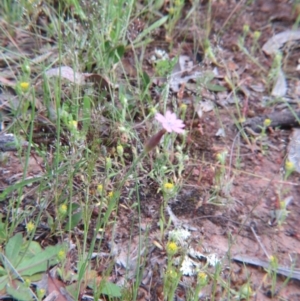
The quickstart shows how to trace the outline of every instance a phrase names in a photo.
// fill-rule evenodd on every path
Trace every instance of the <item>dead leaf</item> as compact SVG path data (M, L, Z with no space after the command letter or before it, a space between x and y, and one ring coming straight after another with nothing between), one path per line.
M46 301L53 301L57 300L57 298L59 294L57 291L53 291L43 300Z
M52 68L50 69L45 72L45 75L49 78L54 77L61 77L66 79L76 84L81 85L85 83L85 75L82 73L74 71L71 67L67 66L60 66L62 67Z
M228 61L226 64L227 67L229 71L233 72L234 71L238 70L239 66L232 61Z
M204 112L208 112L214 109L214 103L210 100L204 100L200 102L199 102L196 107L195 109L197 113L199 118L202 118Z
M138 73L135 67L134 60L131 58L122 58L121 61L121 63L123 67L126 74L131 78L136 78Z
M32 59L31 62L32 63L36 64L40 64L41 63L47 59L53 54L53 50L52 50L50 51L49 51Z
M1 76L0 77L0 83L5 86L15 87L16 86L16 82L14 81L9 80Z
M85 281L87 284L87 285L92 287L92 286L96 284L98 287L101 284L102 278L100 275L99 277L97 271L93 270L89 270L91 271L86 271L85 276Z
M48 277L48 288L47 290L49 294L55 291L58 292L57 298L54 300L59 301L70 301L64 296L63 292L66 292L65 288L65 284L61 281L56 278L52 277L49 274Z
M119 85L114 85L108 78L103 75L91 73L82 73L74 71L71 67L67 66L60 66L62 67L53 68L46 71L45 74L48 78L50 78L54 76L57 77L61 77L66 79L76 84L81 85L85 84L87 82L91 82L100 90L104 90L109 91L112 89L117 89Z
M104 90L109 91L112 89L117 89L118 87L118 85L113 84L108 78L103 75L96 74L90 73L85 73L83 74L86 80L92 82L100 90Z
M285 43L290 42L296 40L300 40L300 30L289 30L279 33L272 37L263 45L262 49L265 53L269 55L277 53L279 50Z
M272 96L281 97L285 96L287 91L287 85L285 76L284 72L280 69L280 70L278 73L278 75L272 90L271 94Z
M192 71L194 66L193 62L189 56L184 55L180 55L178 59L178 62L180 69L181 72L190 72Z
M0 94L0 110L5 112L8 113L12 113L18 110L20 106L20 104L19 97L16 95L14 95L8 91Z
M187 83L189 80L198 78L202 73L198 71L196 71L190 75L185 74L193 71L194 66L192 61L188 56L184 55L180 55L177 62L172 71L172 73L170 79L170 88L171 88L173 92L179 92L180 90L180 86L183 84Z
M288 151L288 152L287 156L289 161L293 163L296 172L300 173L300 129L296 128L294 128L289 138Z

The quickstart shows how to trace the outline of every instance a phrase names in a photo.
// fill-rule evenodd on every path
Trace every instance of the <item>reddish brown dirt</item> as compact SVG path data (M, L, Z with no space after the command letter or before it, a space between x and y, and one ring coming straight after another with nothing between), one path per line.
M201 249L202 252L215 253L221 257L242 255L246 258L268 261L268 256L274 255L282 266L291 267L295 259L295 268L299 269L300 244L299 223L300 213L299 174L295 173L286 180L283 180L284 166L290 129L268 131L266 149L253 143L249 144L241 137L237 138L238 132L234 125L232 116L237 114L236 109L232 106L219 110L219 116L214 113L209 113L199 122L202 127L201 134L195 130L191 132L190 147L190 160L186 167L186 178L182 193L171 206L174 214L183 222L197 229L193 234L192 245ZM246 7L245 1L213 1L211 41L218 34L218 45L222 47L217 54L217 59L225 64L219 70L221 74L233 75L235 71L239 71L239 82L248 91L250 85L263 84L265 87L268 71L272 63L272 58L265 55L259 48L255 53L255 57L265 72L247 58L239 49L237 42L242 33L243 24L250 24L250 33L245 42L246 47L250 50L254 31L261 31L260 47L276 33L291 29L299 12L299 7L294 7L287 1L255 1ZM270 300L270 282L264 270L256 267L234 263L229 264L233 271L243 269L248 271L252 288L257 293L253 296L253 300ZM222 150L227 150L229 154L226 167L226 177L222 185L229 184L227 193L223 191L219 195L223 202L223 206L212 205L210 201L212 195L216 165L215 154ZM247 118L278 110L276 106L263 107L262 97L269 95L267 86L263 93L253 92L241 95L242 109ZM299 84L299 80L295 79L297 62L295 61L297 45L283 49L286 76L290 78L288 94L295 99L300 96L293 92L293 79ZM300 299L299 282L292 280L286 285L282 285L286 277L278 276L274 300L296 300ZM281 226L274 222L274 211L280 207L279 202L290 196L294 199L287 208L290 213ZM142 206L153 209L157 207L157 197L152 200L147 198ZM220 120L226 132L226 138L218 138L214 136L220 126ZM199 13L199 20L206 20L204 5ZM189 37L185 41L184 49L191 49L192 45L187 41ZM203 39L200 29L198 39ZM208 287L207 296L211 293Z

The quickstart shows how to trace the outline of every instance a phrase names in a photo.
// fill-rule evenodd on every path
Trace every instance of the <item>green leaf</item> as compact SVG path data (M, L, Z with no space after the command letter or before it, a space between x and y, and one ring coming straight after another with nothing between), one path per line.
M72 1L72 6L76 7L75 8L74 13L83 21L87 21L88 19L85 14L83 10L82 11L82 6L80 5L78 0L74 1Z
M4 201L7 198L8 194L14 191L16 191L20 188L25 187L27 185L29 185L42 180L42 177L34 177L36 178L26 179L20 182L13 185L8 186L0 195L0 201Z
M26 278L30 280L31 284L33 282L37 282L41 280L42 280L42 279L45 274L45 272L40 272L42 273L38 273L31 276L26 276Z
M207 85L206 83L206 88L211 91L216 92L222 92L227 90L228 89L224 87L216 84L212 84L208 83Z
M17 233L16 235L9 239L9 240L5 248L5 254L7 258L11 263L13 265L17 264L18 256L21 250L22 245L23 241L23 237L21 233Z
M6 275L7 275L7 271L1 266L0 267L0 277Z
M150 32L164 24L167 21L168 17L169 16L165 16L155 22L144 30L143 32L139 34L135 40L134 41L133 40L134 44L140 42L142 39L150 34Z
M34 241L30 241L28 246L27 242L23 247L24 251L26 251L24 258L31 258L42 252L43 250L38 242ZM23 253L22 251L21 254Z
M66 290L73 299L76 300L77 298L78 288L78 284L77 282L75 283L70 284L72 285L66 286Z
M178 59L176 57L170 60L160 60L156 62L155 70L157 75L162 77L166 77L169 73L170 75L176 64Z
M70 212L74 212L76 210L80 208L80 205L76 203L71 203L69 206L68 211L68 213L70 209Z
M203 75L202 75L200 79L200 83L202 83L206 85L210 83L215 77L215 74L213 72L209 71L206 72L205 71Z
M84 96L83 99L83 124L82 131L85 133L87 133L91 123L91 105L92 101L90 97L88 96Z
M101 293L106 295L110 297L121 297L121 287L111 282L106 281L102 287L101 292Z
M6 292L10 295L15 299L19 301L27 301L32 300L33 297L31 292L29 288L23 283L19 281L15 281L17 282L13 285L17 287L16 290L13 286L9 285L6 286Z
M6 274L5 276L0 277L0 291L2 291L5 287L9 280L9 278Z
M31 276L37 273L46 271L48 267L58 262L57 255L59 251L60 251L62 246L61 245L57 245L55 246L50 246L46 248L46 249L30 259L24 260L18 265L17 270L22 276Z
M104 48L107 55L112 64L119 62L119 61L123 56L125 52L126 47L122 44L116 46L111 44L111 42L109 41L105 41L104 44Z
M145 46L151 43L152 41L153 43L153 39L149 38L147 38L144 40L134 44L135 49L136 48L141 48L139 47Z
M151 83L151 79L149 75L144 71L143 70L141 76L144 87L148 88L148 87Z
M78 212L74 214L70 217L71 221L69 220L66 225L65 228L65 230L70 230L72 229L79 224L79 223L82 218L82 211L81 211L79 212Z
M100 294L104 294L110 297L121 297L121 287L113 283L108 281L102 280L100 284L97 284L95 280L93 281L89 281L88 286L89 287L93 289L95 291L100 290Z
M113 49L112 50L109 55L113 62L113 64L116 64L123 56L125 52L125 46L123 45L119 45Z
M52 216L47 212L46 211L47 221L47 222L50 228L52 228L52 227L54 224L54 220Z
M6 228L4 223L0 223L0 244L1 244L6 241L7 237L7 233Z

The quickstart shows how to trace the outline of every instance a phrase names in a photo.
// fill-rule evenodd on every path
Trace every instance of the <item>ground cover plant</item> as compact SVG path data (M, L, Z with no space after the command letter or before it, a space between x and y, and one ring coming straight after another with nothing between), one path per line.
M16 300L300 300L299 227L300 208L299 197L299 73L299 1L268 0L244 1L125 0L95 1L73 0L65 1L47 0L15 1L3 0L0 4L0 154L0 291L1 299Z

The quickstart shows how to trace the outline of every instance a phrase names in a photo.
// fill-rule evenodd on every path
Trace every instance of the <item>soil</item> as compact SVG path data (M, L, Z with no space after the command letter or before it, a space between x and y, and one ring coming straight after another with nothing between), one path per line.
M242 136L237 126L241 115L246 119L289 109L270 96L271 87L267 80L274 59L262 51L262 45L277 33L292 29L299 14L299 5L284 0L226 1L219 0L212 3L211 29L209 39L213 48L217 64L204 57L203 49L194 49L195 41L205 41L205 32L199 29L207 27L207 1L202 1L198 9L199 16L197 26L183 19L176 28L172 42L173 46L171 55L188 55L196 62L197 55L202 58L200 68L219 71L214 83L226 87L226 92L202 91L202 99L212 98L216 109L195 117L195 103L187 88L182 93L171 91L178 104L184 103L189 104L185 122L189 131L186 151L189 157L183 173L182 189L176 197L171 197L164 209L166 220L174 213L177 222L190 231L189 247L204 255L196 259L204 265L207 256L214 254L222 261L224 269L221 276L227 281L231 277L230 287L237 290L246 283L250 283L253 293L250 300L300 300L299 280L300 256L300 190L299 173L295 172L284 180L284 169L291 128L268 128L265 136ZM167 240L167 234L161 238L159 219L163 199L158 187L149 179L141 179L135 195L129 197L124 190L121 197L116 226L104 235L108 253L110 240L115 234L114 241L118 250L128 250L129 243L137 248L140 242L139 237L141 233L147 248L144 252L145 259L142 284L139 291L139 300L162 300L162 268L166 263L167 256L162 242ZM299 54L299 43L283 45L283 71L287 79L288 89L286 94L292 102L290 106L296 110L299 105L299 94L294 88L300 85L298 64ZM270 256L276 256L279 265L299 272L286 283L286 276L277 275L275 295L271 294L271 282L264 269L252 263L256 261L269 263ZM1 163L0 181L2 190L13 182L22 178L22 165L12 151L8 160ZM239 47L238 40L246 23L251 27L245 41L245 47L250 50L253 45L253 33L258 30L261 34L254 55L256 62L252 61ZM169 52L163 29L156 33L157 41L149 47L145 59L145 69L151 75L151 66L147 63L154 49L159 47ZM233 96L225 76L235 82L240 88L237 94L241 109L239 114L235 105L221 102ZM186 300L186 286L195 284L195 276L184 275L176 294L176 300ZM29 161L28 176L38 176L44 172L40 157L34 156ZM118 255L119 264L110 279L121 284L125 276L123 260L127 254ZM288 215L281 224L278 217L283 200L292 199L287 207ZM227 151L224 175L219 178L215 175L222 174L222 166L217 161L217 154ZM228 300L222 287L218 286L215 292L216 300ZM212 286L208 286L203 290L201 300L211 300ZM138 198L140 202L141 217L129 206ZM130 250L131 265L135 267L134 254L135 250ZM102 261L97 267L99 273L107 267ZM215 136L220 128L224 128L225 136ZM188 12L192 4L187 1L184 12ZM127 62L132 59L130 51L126 57ZM128 73L134 76L135 70L129 69ZM176 163L176 153L170 160ZM195 86L196 82L190 81L190 85ZM155 83L152 87L155 96ZM173 216L171 227L175 224ZM218 189L220 182L222 189Z

